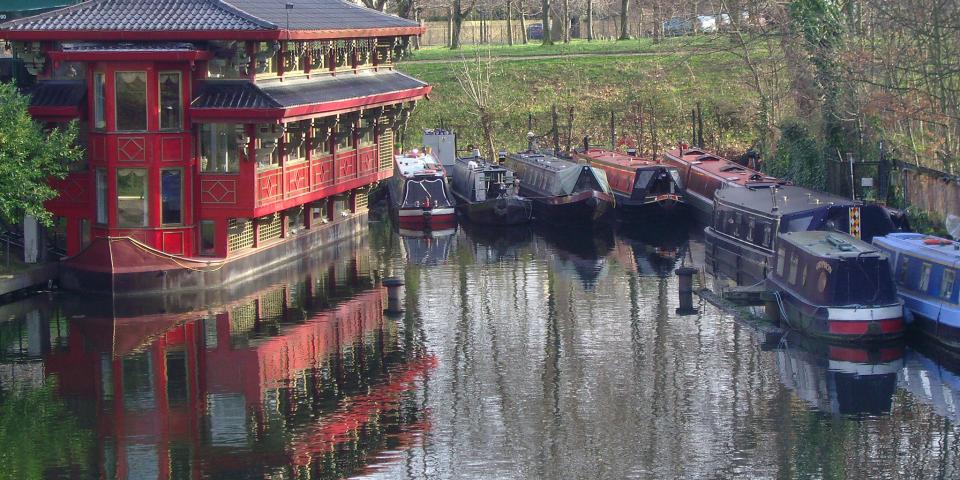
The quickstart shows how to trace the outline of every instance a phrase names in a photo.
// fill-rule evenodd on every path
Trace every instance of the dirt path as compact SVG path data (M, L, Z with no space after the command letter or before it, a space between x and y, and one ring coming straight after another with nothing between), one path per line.
M692 53L688 51L672 51L670 52L592 52L570 53L534 55L499 56L493 55L491 58L498 61L521 61L545 59L570 58L599 57L611 56L634 57L687 54ZM465 55L460 58L446 58L442 59L406 60L401 61L397 65L401 67L406 64L440 64L461 62L465 58L473 58Z

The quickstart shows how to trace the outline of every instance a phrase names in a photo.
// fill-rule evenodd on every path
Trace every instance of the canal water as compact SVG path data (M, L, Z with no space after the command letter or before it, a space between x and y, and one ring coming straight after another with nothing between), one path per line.
M676 266L702 263L702 241L682 229L607 232L580 240L566 231L459 229L442 233L395 232L386 224L372 224L370 234L279 269L266 277L201 294L168 294L121 301L46 292L0 308L0 478L448 478L956 478L960 473L960 359L912 342L870 350L824 345L793 334L770 340L749 320L735 318L696 298L697 314L678 316ZM376 285L387 275L405 279L404 313L384 315L385 291Z

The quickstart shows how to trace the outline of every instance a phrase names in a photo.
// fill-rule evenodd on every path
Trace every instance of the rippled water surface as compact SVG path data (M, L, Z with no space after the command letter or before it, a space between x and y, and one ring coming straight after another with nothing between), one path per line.
M63 294L42 294L0 308L0 478L646 478L955 478L959 476L960 358L914 342L869 350L821 344L791 333L780 339L766 336L756 323L724 313L695 297L698 314L678 316L676 265L701 263L703 244L683 231L607 232L580 241L568 232L459 230L429 234L395 231L376 223L368 235L280 269L263 279L201 294L173 294L119 302ZM384 276L401 276L406 282L403 314L385 316L385 292L377 284Z

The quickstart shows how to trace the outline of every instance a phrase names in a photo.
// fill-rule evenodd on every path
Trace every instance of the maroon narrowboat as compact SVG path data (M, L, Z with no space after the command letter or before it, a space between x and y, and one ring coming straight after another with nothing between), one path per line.
M622 218L638 220L645 217L665 215L673 212L685 204L682 192L682 184L677 167L665 165L653 160L637 157L634 149L632 154L594 148L589 148L575 154L575 158L605 172L608 182L616 200L616 208L623 214Z
M788 183L773 177L767 176L758 171L697 148L688 148L683 147L663 153L664 164L677 168L682 185L684 185L685 201L694 207L702 217L708 218L712 215L714 194L723 185L743 187L757 187Z

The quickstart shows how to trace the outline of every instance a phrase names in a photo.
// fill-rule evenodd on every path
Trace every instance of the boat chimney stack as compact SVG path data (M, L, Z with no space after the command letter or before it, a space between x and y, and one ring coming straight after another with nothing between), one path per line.
M632 157L636 157L637 155L637 149L632 147L631 147L627 149L627 154Z
M773 184L770 188L771 193L773 202L773 206L772 207L771 212L777 212L779 208L778 209L777 198L777 186Z
M590 137L588 136L584 136L583 139L583 146L584 152L585 152L589 151L590 147Z

